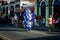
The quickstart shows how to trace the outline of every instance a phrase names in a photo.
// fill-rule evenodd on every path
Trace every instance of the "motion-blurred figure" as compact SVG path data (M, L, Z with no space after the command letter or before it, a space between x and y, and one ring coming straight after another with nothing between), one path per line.
M36 26L40 26L37 22L37 16L35 14L34 21L34 25Z
M14 23L17 28L18 25L18 17L15 13L14 15Z
M52 31L52 15L50 15L48 19L49 29L49 31Z
M32 13L30 9L25 9L25 13L23 14L24 20L24 22L23 22L27 31L30 31L33 24L34 18L34 13Z

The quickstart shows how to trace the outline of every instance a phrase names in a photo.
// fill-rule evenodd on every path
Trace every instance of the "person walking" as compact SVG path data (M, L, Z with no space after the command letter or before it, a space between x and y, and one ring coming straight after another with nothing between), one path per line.
M15 13L14 15L14 23L17 28L18 25L18 17Z
M39 26L39 24L37 22L37 16L35 14L34 20L34 24L35 26Z
M48 19L49 29L49 31L52 31L52 15L50 15Z
M34 13L32 13L30 9L25 9L25 13L23 14L24 20L24 22L23 22L27 31L30 31L33 24L34 18Z
M60 16L59 14L57 21L57 26L59 33L60 31Z
M14 24L14 19L15 18L11 17L11 24Z

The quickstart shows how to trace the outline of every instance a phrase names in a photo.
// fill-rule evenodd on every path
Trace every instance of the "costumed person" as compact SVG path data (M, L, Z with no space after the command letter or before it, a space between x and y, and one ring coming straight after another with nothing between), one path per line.
M24 22L23 22L27 31L30 31L33 24L34 18L34 13L32 13L30 9L25 9L25 13L23 14L24 20Z

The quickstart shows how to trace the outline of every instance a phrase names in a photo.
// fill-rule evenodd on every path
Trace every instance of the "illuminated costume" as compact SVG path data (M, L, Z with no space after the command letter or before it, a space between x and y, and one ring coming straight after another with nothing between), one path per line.
M24 20L24 24L27 31L30 31L33 24L34 18L34 13L32 13L30 9L25 9L25 13L23 14Z

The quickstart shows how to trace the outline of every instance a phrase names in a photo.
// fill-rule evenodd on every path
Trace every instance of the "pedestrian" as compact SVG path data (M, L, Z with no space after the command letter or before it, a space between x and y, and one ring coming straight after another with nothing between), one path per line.
M43 26L45 26L45 18L43 18Z
M24 23L23 21L25 27L27 31L30 31L33 24L34 18L34 12L33 14L29 8L27 9L25 9L25 13L23 15L24 19Z
M37 16L35 14L34 20L34 24L35 26L39 26L39 24L37 22Z
M14 24L14 19L15 18L11 17L11 23Z
M58 18L58 13L57 12L54 16L56 21Z
M40 26L42 26L43 22L43 18L44 17L40 16Z
M59 32L60 30L60 15L59 15L57 20L56 21L56 25L58 29Z
M54 32L54 28L56 30L55 28L57 27L55 26L56 22L54 16L52 19L52 27Z
M52 31L52 15L50 15L48 19L49 29L49 31Z
M14 23L17 28L18 25L18 17L15 13L14 15Z

